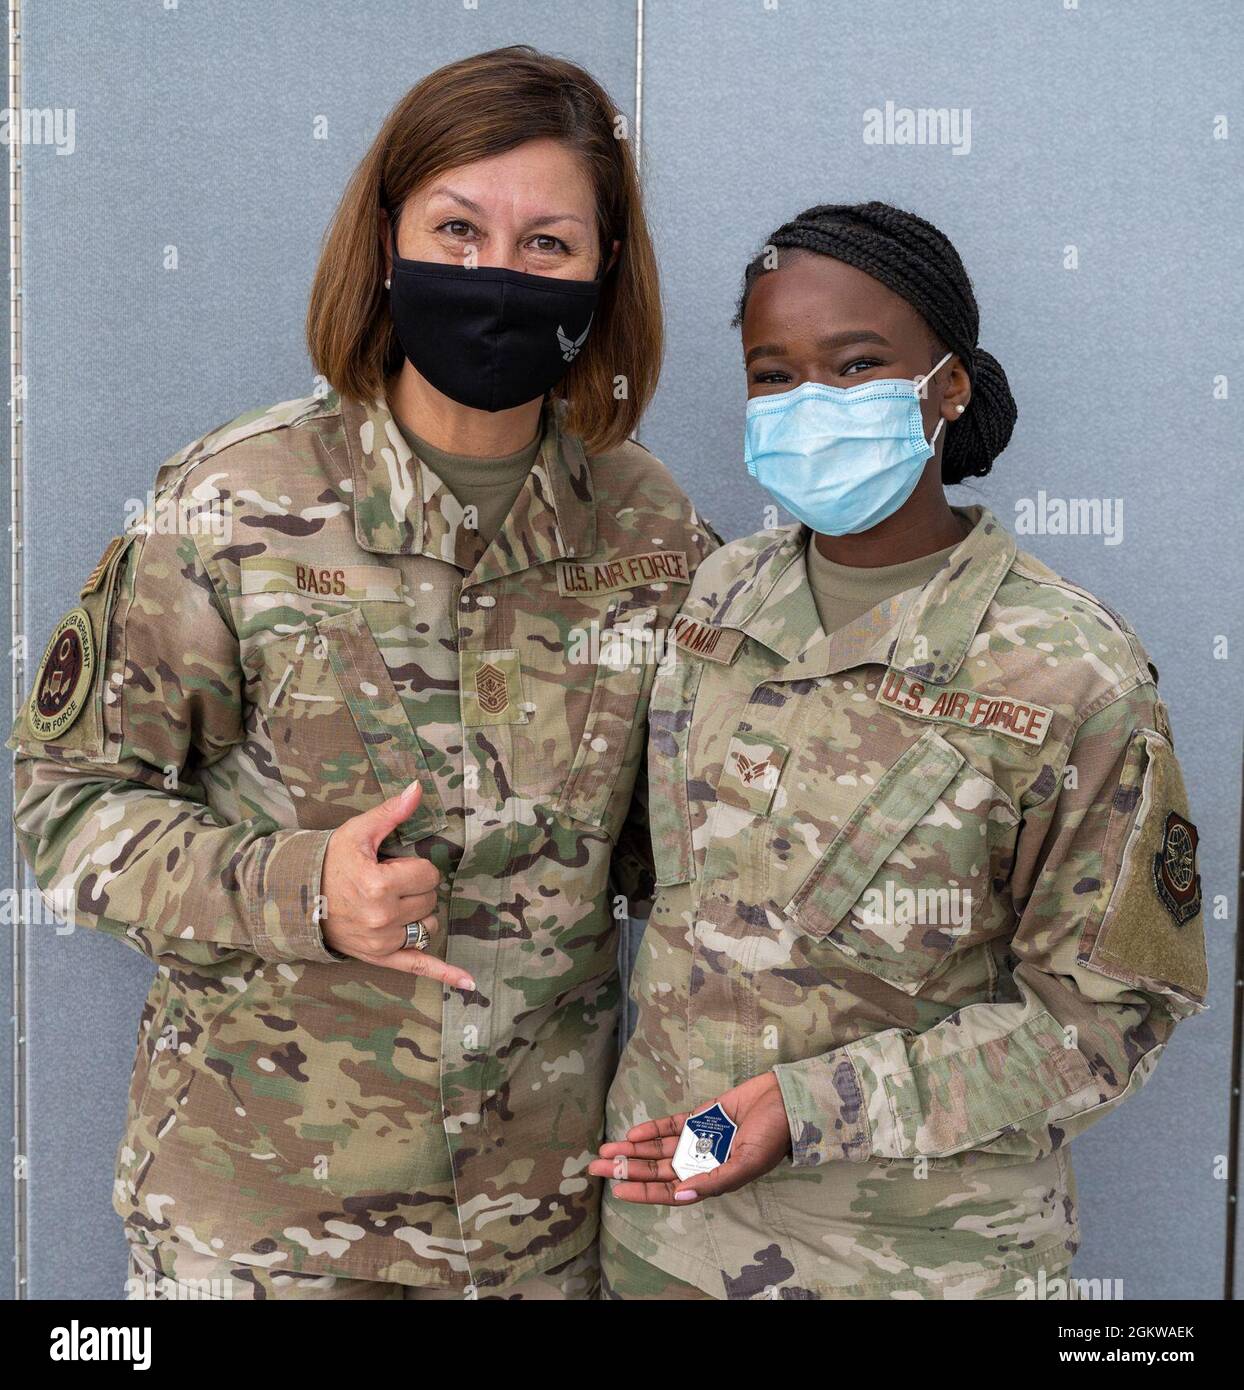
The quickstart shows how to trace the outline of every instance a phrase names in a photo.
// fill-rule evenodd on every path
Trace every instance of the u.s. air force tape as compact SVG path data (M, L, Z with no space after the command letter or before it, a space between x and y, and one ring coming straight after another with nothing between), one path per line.
M39 741L49 741L64 733L75 722L85 705L95 667L95 654L90 619L85 610L79 607L72 610L59 621L44 651L27 704L27 722L32 736Z
M557 562L558 592L563 596L601 594L658 583L690 583L686 554L682 551L651 551L600 562Z
M974 690L927 688L925 683L891 670L884 676L876 697L878 701L912 717L949 722L1006 736L1036 747L1044 742L1053 714L1053 709L1016 698L982 694Z

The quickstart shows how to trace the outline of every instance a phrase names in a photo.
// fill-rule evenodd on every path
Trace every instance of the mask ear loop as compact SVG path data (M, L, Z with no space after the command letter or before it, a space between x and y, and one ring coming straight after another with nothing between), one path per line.
M949 350L938 363L927 373L922 377L916 379L915 384L918 397L924 400L924 388L928 381L954 353ZM932 449L946 420L942 416L935 428L932 438L927 441Z
M914 378L913 384L920 398L924 399L924 389L927 383L936 373L953 355L953 351L948 351L932 369L921 377Z

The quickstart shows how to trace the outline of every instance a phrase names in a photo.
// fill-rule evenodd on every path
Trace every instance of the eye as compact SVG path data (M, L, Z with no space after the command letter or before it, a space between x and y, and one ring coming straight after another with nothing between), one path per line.
M566 253L569 249L564 241L547 234L541 234L532 238L528 245L534 251L544 254Z
M751 374L751 380L756 384L788 384L791 379L788 374L778 369L756 371Z
M460 219L451 219L437 226L437 232L446 232L455 239L465 239L475 232L475 228L470 223Z
M846 376L856 374L860 371L866 371L881 365L877 359L862 357L853 360L843 368L841 375Z

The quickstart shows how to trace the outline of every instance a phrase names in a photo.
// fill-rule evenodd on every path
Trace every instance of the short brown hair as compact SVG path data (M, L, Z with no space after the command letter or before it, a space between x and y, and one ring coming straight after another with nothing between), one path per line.
M363 401L383 394L384 382L403 362L383 284L385 269L376 216L382 208L395 216L407 198L427 180L455 166L503 153L535 138L554 138L576 150L585 161L595 193L601 254L607 259L615 239L621 243L617 262L606 275L593 328L586 346L555 391L568 402L567 429L580 436L588 453L601 453L630 436L653 394L660 370L663 330L655 257L645 219L636 169L618 111L602 87L582 68L521 45L478 54L434 71L412 88L393 109L347 186L325 238L310 295L306 331L313 366L342 394ZM625 382L626 399L615 399L615 379Z

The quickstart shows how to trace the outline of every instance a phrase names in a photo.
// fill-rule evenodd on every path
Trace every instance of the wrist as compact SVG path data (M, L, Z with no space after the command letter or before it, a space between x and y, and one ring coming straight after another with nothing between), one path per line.
M324 901L321 886L324 859L330 831L280 830L268 837L249 883L252 921L258 955L265 959L287 961L334 961L346 958L329 948L322 932Z
M790 1134L792 1161L795 1166L813 1166L833 1160L864 1161L871 1157L872 1147L866 1104L860 1080L846 1048L822 1055L776 1066L773 1070L779 1085Z

